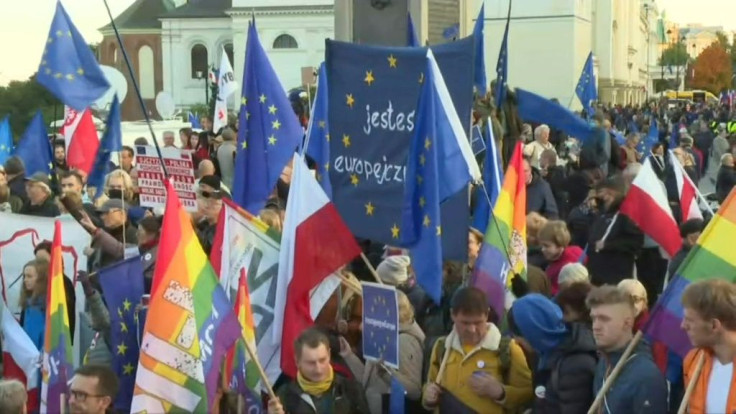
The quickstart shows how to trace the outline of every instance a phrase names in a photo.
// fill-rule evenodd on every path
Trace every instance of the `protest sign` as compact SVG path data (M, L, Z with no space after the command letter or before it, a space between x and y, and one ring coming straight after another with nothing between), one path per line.
M399 335L398 302L395 287L391 286L368 282L363 282L363 330L362 334L363 344L363 355L366 360L375 361L382 361L385 365L395 369L399 369Z
M351 44L327 40L326 61L329 100L329 148L330 152L329 175L332 188L332 199L345 222L356 237L391 245L398 244L407 157L416 119L416 110L427 64L425 48L391 48ZM470 129L471 109L473 98L473 38L469 38L432 47L455 107L467 133ZM467 226L448 226L442 231L443 255L446 259L463 260L467 259ZM469 222L468 195L465 189L442 204L442 222L465 223Z
M486 150L485 141L479 125L474 125L471 131L471 147L474 155L477 156Z
M273 344L272 337L280 245L278 234L269 229L267 225L257 218L243 215L226 202L222 207L225 209L220 267L220 282L229 298L233 303L237 293L238 281L242 271L246 274L256 329L256 341L258 357L272 385L281 373L279 344ZM333 275L312 291L310 304L313 319L316 317L339 284L339 280ZM254 378L258 375L254 364L248 363L246 377Z
M136 167L138 178L138 186L140 197L140 203L141 207L163 208L165 204L166 194L163 180L166 178L155 148L151 146L137 146L136 151ZM189 211L197 211L194 167L191 151L174 148L161 148L162 154L167 172L173 180L173 184L184 208Z
M84 248L89 246L91 239L88 233L69 215L65 215L55 218L37 217L17 214L0 213L0 278L2 282L2 293L10 311L17 317L22 309L19 302L21 289L23 285L23 271L25 264L34 259L34 249L40 242L53 240L54 230L54 220L60 220L62 225L62 254L64 266L64 275L74 281L78 270L87 271L87 257L83 252ZM75 284L77 321L75 329L73 345L75 364L80 360L81 353L85 351L91 339L89 332L85 332L87 324L79 322L86 320L81 317L85 308L85 297L81 284ZM82 341L86 344L80 348Z

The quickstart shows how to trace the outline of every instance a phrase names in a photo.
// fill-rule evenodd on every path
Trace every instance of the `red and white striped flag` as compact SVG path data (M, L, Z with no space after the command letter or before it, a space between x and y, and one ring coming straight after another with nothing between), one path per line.
M682 166L674 155L673 151L669 151L670 161L673 167L676 180L681 209L682 209L682 220L683 222L693 218L703 219L702 213L699 207L697 195L697 189L695 185L688 175L684 171Z
M61 132L64 135L66 148L66 158L68 166L83 171L87 174L90 173L94 165L99 145L99 139L90 110L85 110L80 112L69 107L65 107L65 118L64 125Z
M3 378L8 379L15 379L25 384L28 394L28 412L34 412L38 409L40 358L40 352L7 307L2 312L3 358Z

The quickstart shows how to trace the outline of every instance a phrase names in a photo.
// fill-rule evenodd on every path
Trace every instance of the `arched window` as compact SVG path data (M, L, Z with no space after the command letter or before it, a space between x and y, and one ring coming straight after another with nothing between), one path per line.
M207 48L201 44L197 44L192 47L190 55L191 55L191 77L195 79L208 76L208 67L209 65Z
M282 34L275 39L273 43L273 49L294 49L298 48L298 44L295 38L290 35L286 34Z
M232 43L228 43L224 45L225 54L226 53L227 55L230 63L234 68L234 56L233 45Z
M113 66L115 66L118 62L118 51L117 46L115 43L111 43L108 48L109 54L109 58L113 60L112 61Z
M138 67L139 81L141 96L145 99L154 99L156 94L155 87L154 56L152 48L150 46L144 45L138 51Z

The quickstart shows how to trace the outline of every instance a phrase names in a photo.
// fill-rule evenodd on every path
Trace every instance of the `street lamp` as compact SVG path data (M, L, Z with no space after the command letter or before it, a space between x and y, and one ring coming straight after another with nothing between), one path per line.
M196 71L196 78L200 80L204 78L205 82L205 90L206 106L209 107L209 103L208 84L208 80L207 78L203 76L203 71Z

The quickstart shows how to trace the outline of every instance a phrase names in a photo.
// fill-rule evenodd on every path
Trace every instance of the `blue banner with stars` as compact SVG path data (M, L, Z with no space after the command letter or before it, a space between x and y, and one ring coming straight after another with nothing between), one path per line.
M381 361L387 366L399 370L399 334L398 303L396 290L393 286L367 282L362 282L363 296L363 325L362 342L364 358L369 361Z
M333 202L350 229L357 237L391 245L398 245L400 238L401 209L409 148L416 121L417 105L426 70L426 48L376 47L326 40L326 61L329 99L330 173ZM434 46L432 48L460 119L466 123L469 132L473 97L474 40L470 37L455 42ZM453 223L442 232L443 258L453 260L466 260L469 214L467 191L463 190L442 204L441 215L443 222Z
M112 367L119 381L119 390L113 406L116 410L129 412L135 386L136 370L138 365L139 351L137 332L136 307L139 303L144 292L143 269L140 257L136 256L117 263L100 271L98 275L110 316L110 335L106 339L113 357Z

